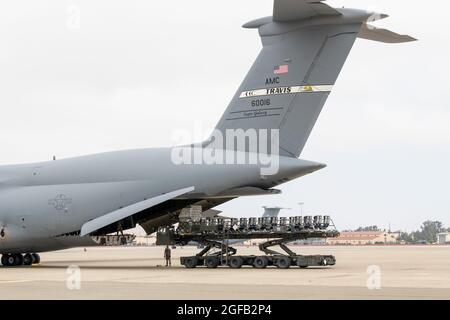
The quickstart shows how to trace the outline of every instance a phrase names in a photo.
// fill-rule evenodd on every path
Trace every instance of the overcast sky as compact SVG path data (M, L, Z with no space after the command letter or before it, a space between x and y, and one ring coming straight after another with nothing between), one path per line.
M261 47L257 31L239 28L246 21L272 14L272 0L193 0L189 1L107 0L20 0L2 2L0 9L0 164L22 163L49 160L54 155L61 158L114 150L173 145L173 132L180 129L192 131L201 124L205 137L218 121ZM377 26L412 35L421 41L393 46L358 39L301 157L329 164L326 169L282 186L283 195L238 199L220 207L229 214L248 216L262 214L261 205L274 205L294 208L288 214L299 214L298 202L304 202L304 213L331 214L340 229L376 224L386 229L390 222L393 229L416 229L426 219L439 219L450 228L450 102L448 85L450 48L448 31L450 27L447 16L450 3L440 0L439 11L427 9L423 1L413 0L343 0L327 1L333 5L375 10L391 15L388 19L376 22Z

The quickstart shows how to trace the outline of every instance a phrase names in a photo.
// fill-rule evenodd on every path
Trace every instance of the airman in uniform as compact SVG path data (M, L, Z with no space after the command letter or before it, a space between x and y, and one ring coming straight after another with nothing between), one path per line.
M166 267L172 266L171 265L171 249L168 247L170 246L166 246L164 253L164 257L166 261Z

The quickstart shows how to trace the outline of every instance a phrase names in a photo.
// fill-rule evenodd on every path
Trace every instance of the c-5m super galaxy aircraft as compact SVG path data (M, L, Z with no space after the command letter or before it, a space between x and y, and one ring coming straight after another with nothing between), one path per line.
M241 196L273 194L279 192L274 187L323 168L323 164L298 159L323 106L356 39L361 38L388 43L410 42L416 39L373 27L368 22L388 16L360 10L333 8L317 0L275 0L273 15L245 23L244 28L258 29L263 48L216 127L215 134L205 142L184 147L195 154L209 148L215 152L223 151L226 157L258 158L257 162L239 163L179 163L174 160L174 148L149 149L113 152L68 159L24 165L0 166L0 251L3 265L29 265L41 261L37 253L81 246L98 245L94 237L131 228L139 224L149 235L160 227L176 223L181 209L191 205L198 205L207 210ZM263 172L262 157L268 148L253 148L252 143L232 144L226 131L240 130L248 133L250 129L260 132L277 131L275 148L270 149L271 154L277 154L277 170L268 174ZM217 133L223 133L222 145L218 142Z

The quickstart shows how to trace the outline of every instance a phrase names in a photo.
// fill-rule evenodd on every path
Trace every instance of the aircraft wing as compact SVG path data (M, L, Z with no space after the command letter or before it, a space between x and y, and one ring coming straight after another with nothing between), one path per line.
M166 193L131 205L117 210L104 215L98 218L91 220L87 222L82 226L80 236L85 236L95 231L126 218L164 202L190 192L194 190L194 186L185 188Z
M219 210L210 209L206 211L205 210L202 214L202 217L207 218L213 218L217 216L221 213L223 212Z
M202 216L205 218L219 218L230 219L231 217L224 216L220 215L220 216L218 215L222 213L222 211L211 209L208 210L202 213Z
M296 21L309 18L320 15L342 15L337 10L325 4L318 0L275 0L274 3L273 17L273 21L281 22Z
M282 191L275 189L262 189L258 187L254 187L248 186L250 187L243 187L228 189L215 195L211 196L207 195L203 193L202 194L192 193L185 196L179 198L181 199L216 199L231 198L229 199L245 196L254 196L269 195L280 194Z

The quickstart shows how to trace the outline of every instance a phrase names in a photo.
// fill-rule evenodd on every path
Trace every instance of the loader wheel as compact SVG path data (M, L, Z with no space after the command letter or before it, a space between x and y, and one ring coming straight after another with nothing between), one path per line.
M32 264L39 264L41 260L40 255L35 253L33 253L32 256L33 259Z
M327 256L324 260L324 265L327 266L332 266L336 264L336 259L334 257L330 256L328 258Z
M198 261L196 257L189 257L185 259L184 263L186 268L193 268L197 267L197 265Z
M32 255L28 253L23 256L23 264L27 266L28 266L32 265L33 259Z
M4 266L15 266L16 264L16 259L14 255L10 254L8 254L7 256L6 254L5 262Z
M291 265L291 259L288 257L282 256L277 259L277 263L276 264L279 269L288 269Z
M259 269L263 269L267 267L268 265L268 258L264 256L259 256L261 257L256 257L253 263L254 267Z
M1 262L3 266L8 266L8 255L2 255Z
M15 262L14 266L22 266L24 262L24 260L22 254L15 254L14 256Z
M216 257L207 257L205 260L205 266L208 268L217 268L219 264L219 259Z
M236 256L235 257L231 257L229 260L229 265L231 268L238 269L242 267L244 261L243 261L242 257Z

